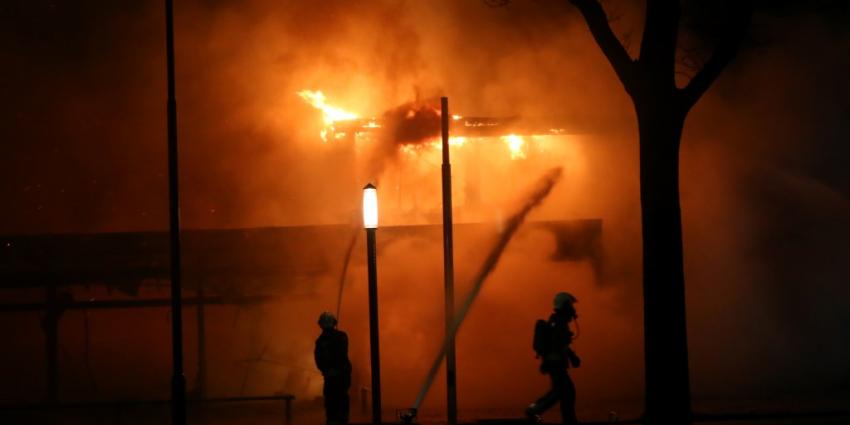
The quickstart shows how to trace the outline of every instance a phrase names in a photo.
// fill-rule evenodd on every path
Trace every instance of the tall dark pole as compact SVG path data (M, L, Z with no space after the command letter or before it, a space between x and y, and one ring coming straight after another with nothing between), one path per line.
M180 226L179 207L178 160L177 137L177 121L175 87L174 45L173 22L173 0L166 0L166 41L167 63L167 115L168 149L169 205L170 254L172 325L172 352L173 372L171 385L172 399L172 425L186 425L186 402L185 379L183 369L182 308Z
M456 372L455 342L452 333L452 329L454 310L454 294L453 283L454 279L453 258L453 232L451 174L451 166L449 156L449 122L448 101L447 97L441 97L442 149L442 191L443 213L444 268L445 302L445 333L449 336L446 353L447 393L447 421L449 425L455 425L457 421Z
M196 309L197 333L197 364L198 370L196 378L196 390L199 397L203 399L206 395L207 367L206 340L205 311L205 305L204 301L205 297L203 281L199 281L197 295L198 301Z
M372 423L377 425L382 423L381 412L381 391L378 316L377 281L376 252L376 243L377 213L375 215L374 224L366 224L367 244L368 278L369 310L370 338L371 366L372 406ZM369 184L364 188L364 192L370 190L375 190L375 185ZM375 211L377 208L377 203L375 198ZM364 211L365 209L365 195L364 197Z
M43 328L45 332L46 341L47 377L47 401L52 404L58 403L59 381L59 338L58 334L61 311L58 304L57 289L57 282L51 280L46 287L46 311L43 320Z

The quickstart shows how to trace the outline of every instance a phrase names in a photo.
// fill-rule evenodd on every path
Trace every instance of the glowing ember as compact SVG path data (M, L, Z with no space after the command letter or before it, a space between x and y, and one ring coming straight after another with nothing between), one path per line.
M460 147L464 146L467 141L467 137L459 136L455 137L449 137L449 147ZM440 151L442 150L442 142L440 138L433 138L427 143L425 145L433 148ZM402 149L403 149L409 146L415 146L415 144L402 144ZM408 149L404 149L409 152L413 152L415 151Z
M462 146L466 143L467 139L466 137L450 137L449 140L449 145L452 146Z
M505 142L509 149L511 157L511 159L522 159L526 158L526 153L524 149L525 141L522 137L517 135L511 134L500 138Z
M323 120L325 127L321 130L320 135L323 141L327 141L329 135L334 133L334 123L338 121L350 120L358 118L356 114L349 112L337 107L327 104L325 95L320 91L303 90L296 93L315 108L321 110L323 114Z

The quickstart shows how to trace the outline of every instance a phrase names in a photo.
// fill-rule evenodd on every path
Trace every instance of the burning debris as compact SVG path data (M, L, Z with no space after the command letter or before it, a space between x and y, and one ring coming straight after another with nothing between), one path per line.
M432 146L439 149L440 111L436 102L417 100L403 104L386 111L378 117L362 118L356 114L328 104L327 99L322 91L304 90L296 93L318 110L322 110L324 126L319 134L323 141L334 140L349 140L360 137L373 137L386 146L400 146L406 152L413 152L415 146ZM482 139L494 139L502 141L508 149L509 157L514 160L526 159L529 148L528 139L536 139L573 134L578 131L567 129L563 124L564 118L523 118L518 116L498 117L467 117L456 114L451 117L454 123L450 142L451 146L463 146L469 138Z
M396 144L419 144L437 137L440 131L441 120L439 108L433 106L426 102L413 101L399 106L384 113L381 120L382 125L381 138Z

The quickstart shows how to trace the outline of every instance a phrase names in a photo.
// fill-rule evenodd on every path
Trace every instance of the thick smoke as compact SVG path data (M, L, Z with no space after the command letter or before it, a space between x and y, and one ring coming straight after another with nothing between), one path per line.
M418 99L392 108L384 112L380 116L381 129L374 136L372 141L374 145L368 149L366 172L370 179L377 182L384 173L388 164L396 161L403 145L416 146L439 137L441 122L439 99L424 101Z
M386 134L381 136L394 143L393 147L397 150L399 144L413 144L420 143L429 138L438 137L440 129L440 110L434 106L426 103L414 102L402 105L386 112L382 116Z

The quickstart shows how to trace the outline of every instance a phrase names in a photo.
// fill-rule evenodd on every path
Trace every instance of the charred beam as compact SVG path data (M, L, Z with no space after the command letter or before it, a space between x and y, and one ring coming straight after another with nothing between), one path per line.
M562 117L522 117L518 116L496 117L472 117L454 116L452 120L452 137L492 137L505 136L511 134L525 136L584 134L591 132L591 128L575 126L576 120ZM384 119L377 118L337 121L334 125L334 132L342 137L345 135L370 134L382 131L387 125ZM435 127L433 131L433 138L440 137L440 129Z

